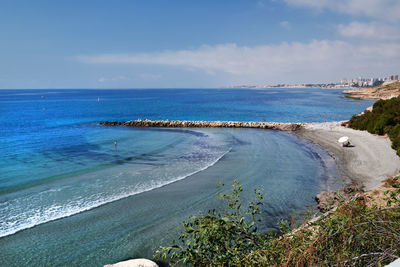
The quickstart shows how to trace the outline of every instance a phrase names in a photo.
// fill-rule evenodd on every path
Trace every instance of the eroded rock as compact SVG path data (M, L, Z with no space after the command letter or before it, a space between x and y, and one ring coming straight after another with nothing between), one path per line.
M358 199L362 199L362 194L363 192L358 185L353 184L349 184L337 190L333 191L323 191L316 195L315 198L318 204L317 206L320 211L325 212L332 209L336 207L340 202L348 200L353 197L358 197Z

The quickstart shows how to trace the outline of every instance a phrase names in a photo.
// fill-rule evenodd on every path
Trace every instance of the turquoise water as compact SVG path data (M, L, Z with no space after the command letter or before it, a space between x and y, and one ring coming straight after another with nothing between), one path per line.
M314 205L313 198L316 193L331 186L335 171L332 159L319 149L291 135L277 131L254 129L178 129L111 127L101 127L96 122L104 120L128 120L140 118L159 119L270 121L316 121L345 119L371 105L372 101L345 99L338 90L300 89L232 90L204 89L172 90L0 90L0 149L3 156L0 165L0 262L2 266L20 266L35 265L44 266L67 265L97 266L132 257L148 257L156 246L174 238L181 221L198 211L216 206L215 194L218 180L230 185L235 177L246 187L245 198L257 185L263 185L265 198L263 221L260 227L266 231L275 226L276 218L286 218L295 212ZM118 140L118 148L114 148L114 140Z

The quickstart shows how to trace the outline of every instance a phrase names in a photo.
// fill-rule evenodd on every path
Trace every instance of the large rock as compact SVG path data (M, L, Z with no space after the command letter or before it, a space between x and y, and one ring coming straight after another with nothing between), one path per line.
M116 263L114 264L104 265L104 267L158 267L158 265L154 262L150 260L142 258L140 259L133 259Z
M358 185L353 184L349 184L337 190L333 191L326 192L328 191L323 191L316 195L315 198L318 204L317 206L320 211L325 212L332 209L336 207L340 202L348 200L353 197L357 197L357 199L361 199L362 198L362 194L363 192Z
M318 204L317 206L320 211L324 212L328 210L332 207L334 200L335 193L334 191L326 192L328 191L323 191L321 192L315 196L315 200L316 200Z

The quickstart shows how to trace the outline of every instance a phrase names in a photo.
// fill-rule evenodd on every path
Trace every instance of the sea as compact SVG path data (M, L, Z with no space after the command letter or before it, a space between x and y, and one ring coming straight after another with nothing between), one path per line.
M335 162L324 150L291 134L274 130L257 129L109 127L99 125L100 121L113 120L125 121L139 119L258 121L279 122L316 122L346 120L374 103L370 100L357 100L344 97L340 90L307 88L299 89L266 88L262 89L165 89L99 90L57 89L35 90L0 90L0 266L99 266L137 257L151 257L157 246L170 244L182 229L182 221L213 208L220 208L221 204L216 197L217 191L229 192L233 181L238 180L243 186L242 198L244 202L252 199L254 189L261 187L264 197L259 230L265 232L276 229L278 219L301 218L310 211L315 211L314 197L319 191L335 188L341 182L337 180ZM219 182L226 185L222 188L216 188Z

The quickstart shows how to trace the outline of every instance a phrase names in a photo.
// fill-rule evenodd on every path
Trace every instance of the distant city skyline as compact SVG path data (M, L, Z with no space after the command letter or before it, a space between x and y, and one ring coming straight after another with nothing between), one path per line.
M348 78L350 79L345 78L341 79L341 85L352 86L361 86L359 87L366 86L372 86L377 85L377 81L379 85L385 82L389 82L398 81L399 79L399 75L395 74L397 75L390 75L386 77L366 77Z
M389 73L400 74L400 2L396 0L284 0L180 1L90 0L83 1L5 0L0 2L0 89L29 88L202 88L241 84L290 84L338 82L345 77L386 77Z

